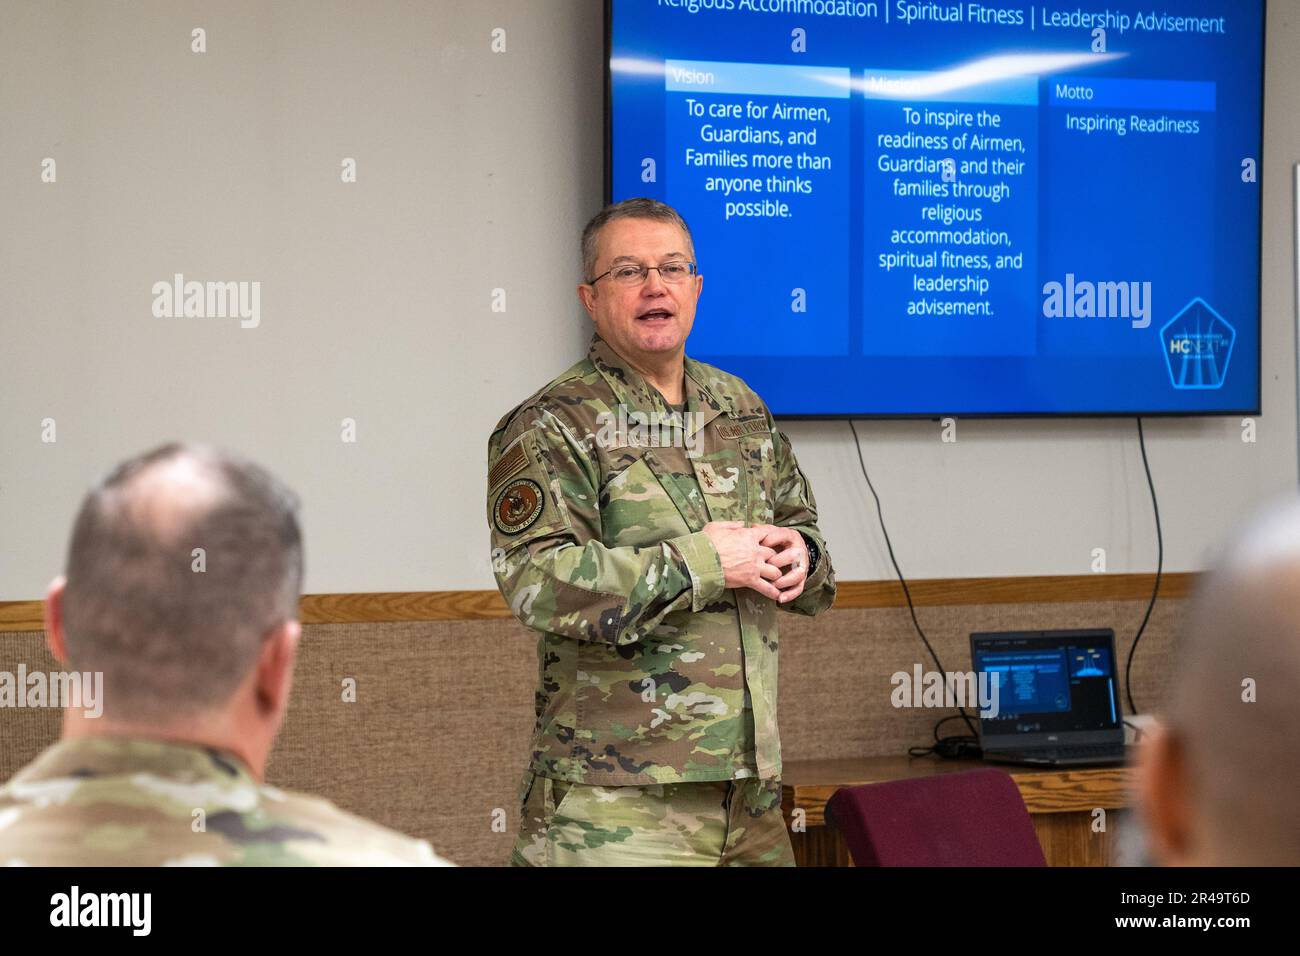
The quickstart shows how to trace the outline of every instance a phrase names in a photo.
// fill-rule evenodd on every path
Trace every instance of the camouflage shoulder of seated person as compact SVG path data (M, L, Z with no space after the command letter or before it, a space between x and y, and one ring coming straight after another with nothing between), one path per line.
M257 783L240 759L224 751L168 742L115 738L82 738L53 745L0 789L0 865L136 866L175 865L445 865L426 841L413 839L343 811L325 800Z

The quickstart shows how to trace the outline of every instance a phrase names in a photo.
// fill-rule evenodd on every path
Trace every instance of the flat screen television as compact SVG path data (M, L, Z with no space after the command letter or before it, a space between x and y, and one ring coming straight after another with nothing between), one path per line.
M1047 3L1010 0L607 0L607 199L650 196L676 206L691 227L704 288L687 353L746 378L779 416L818 417L1255 414L1260 411L1260 250L1264 0L1053 0Z

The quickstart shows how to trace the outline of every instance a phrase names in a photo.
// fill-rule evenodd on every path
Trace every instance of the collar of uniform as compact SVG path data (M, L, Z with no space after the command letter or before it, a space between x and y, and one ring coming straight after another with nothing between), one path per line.
M242 759L230 752L196 744L139 738L93 736L61 740L48 748L12 779L16 782L25 783L62 778L88 778L126 774L147 773L165 777L180 777L188 780L216 778L228 783L243 782L256 786L256 781Z
M589 350L590 359L612 390L617 404L622 404L631 410L661 411L667 414L670 410L657 390L651 387L636 370L631 367L596 333L592 339ZM708 388L702 365L685 356L684 369L686 378L684 392L686 411L700 414L699 427L703 427L727 409Z
M724 411L734 415L737 411L730 398L723 393L716 393L710 390L707 383L707 376L704 366L687 356L685 360L685 371L688 386L687 390L688 394L693 390L695 394L691 398L691 410L702 414L702 428Z

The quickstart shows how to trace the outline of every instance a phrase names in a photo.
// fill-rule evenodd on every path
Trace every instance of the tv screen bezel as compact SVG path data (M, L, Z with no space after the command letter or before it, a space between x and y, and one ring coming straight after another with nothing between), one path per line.
M1257 300L1260 308L1256 315L1259 330L1255 352L1255 395L1253 408L1179 411L1128 410L1124 411L1011 411L981 412L923 411L900 413L865 412L798 413L773 413L774 417L786 420L940 420L945 418L960 419L1060 419L1069 418L1092 419L1147 418L1219 418L1237 416L1262 417L1262 360L1264 337L1263 308L1263 222L1265 172L1264 168L1266 97L1268 0L1259 0L1261 5L1259 122L1260 138L1256 167L1258 197L1257 274ZM603 203L613 202L612 137L612 80L611 61L614 0L604 0L603 109L603 140L604 164Z

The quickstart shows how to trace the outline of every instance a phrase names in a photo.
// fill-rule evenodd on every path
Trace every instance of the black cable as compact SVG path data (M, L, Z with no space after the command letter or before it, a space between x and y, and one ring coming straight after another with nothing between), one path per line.
M1125 667L1125 690L1131 715L1138 713L1131 690L1131 675L1133 658L1137 647L1146 627L1157 599L1161 581L1163 562L1163 539L1156 492L1150 470L1145 443L1142 419L1136 418L1142 459L1150 492L1155 520L1158 548L1157 570L1152 594L1144 616L1130 648Z
M946 717L938 721L933 729L935 744L929 747L909 747L909 756L923 756L934 752L944 757L979 756L978 735L970 718L963 706L958 705L959 714ZM919 623L909 587L896 559L884 520L881 502L867 471L858 434L853 420L849 419L862 472L875 502L880 525L891 562L902 587L913 625L933 660L938 671L943 674L947 673ZM964 720L970 731L970 735L956 735L944 738L939 737L939 727L945 722L959 718Z

